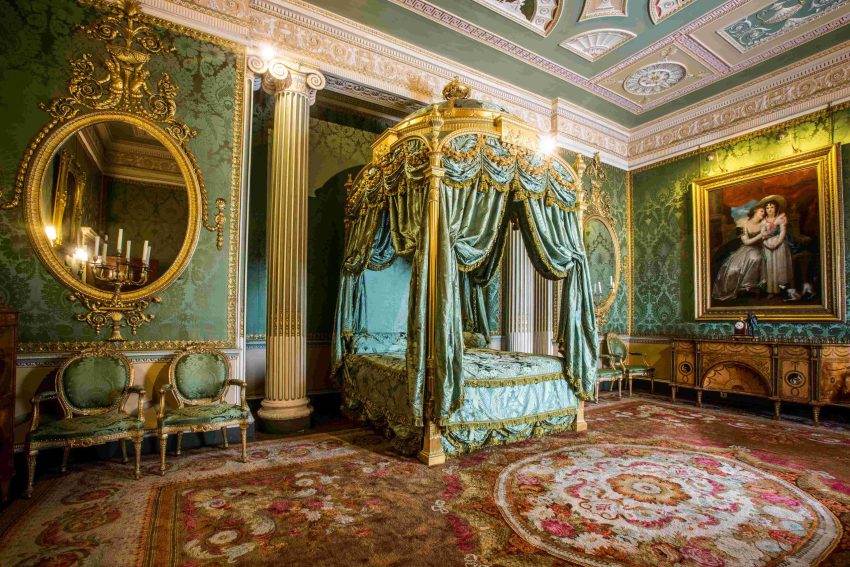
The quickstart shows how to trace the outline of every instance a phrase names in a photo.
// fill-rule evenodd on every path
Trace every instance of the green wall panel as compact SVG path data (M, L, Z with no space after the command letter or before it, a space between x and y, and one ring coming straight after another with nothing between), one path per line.
M97 19L98 11L67 0L0 0L0 119L4 126L4 136L0 140L0 188L8 199L20 159L30 140L50 118L37 104L65 94L70 73L69 60L88 50L99 59L103 44L87 39L77 25ZM171 42L177 51L152 60L148 65L152 78L158 78L165 70L178 87L178 117L200 132L189 144L206 179L210 204L219 196L228 201L228 216L238 204L231 199L234 144L237 125L234 120L240 109L235 108L236 95L241 91L241 70L244 66L244 55L217 44L177 34L165 28L156 29ZM25 343L96 340L95 334L89 326L72 320L73 311L81 309L65 299L67 291L48 273L29 246L21 209L0 211L0 302L21 309L20 340ZM142 326L134 340L153 341L180 340L228 340L228 237L222 251L216 250L214 234L202 230L196 252L181 278L162 295L162 304L151 308L156 321ZM229 215L226 236L231 229Z
M844 109L789 124L781 140L776 128L714 149L713 160L707 159L708 152L690 156L634 173L632 178L634 227L634 334L658 336L727 335L731 333L731 322L697 322L694 317L693 224L690 183L698 178L738 170L828 145L834 141L842 144L842 171L844 198L844 224L845 240L850 234L848 207L850 197L850 110ZM780 337L850 339L850 325L839 323L766 323L762 325L764 334ZM845 266L850 266L849 258L845 258ZM850 249L845 241L845 255Z

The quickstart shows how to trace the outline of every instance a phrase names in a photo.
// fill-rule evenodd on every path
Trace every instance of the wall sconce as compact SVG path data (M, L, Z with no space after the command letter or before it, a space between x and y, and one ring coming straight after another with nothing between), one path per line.
M787 131L785 130L780 130L777 134L777 139L780 141L782 141L786 139L787 135Z
M706 159L706 160L710 162L715 160L716 156L715 152L711 152L707 154Z

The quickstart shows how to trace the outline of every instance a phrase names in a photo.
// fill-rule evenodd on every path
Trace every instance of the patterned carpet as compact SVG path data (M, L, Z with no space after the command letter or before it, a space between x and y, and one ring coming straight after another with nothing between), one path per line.
M692 566L755 565L850 565L850 433L638 398L590 407L588 434L571 433L483 451L449 461L445 467L429 469L414 461L392 455L382 439L363 429L250 444L248 465L236 461L238 450L200 449L169 459L170 469L164 478L157 476L158 460L147 458L141 481L132 481L129 467L116 462L77 465L66 476L37 482L35 499L13 503L0 522L0 565L142 565L199 567L209 565L427 565L477 567L549 565L682 565Z

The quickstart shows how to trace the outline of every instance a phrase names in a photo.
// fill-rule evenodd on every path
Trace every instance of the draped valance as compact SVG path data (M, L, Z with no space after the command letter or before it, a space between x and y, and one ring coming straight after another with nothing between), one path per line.
M422 425L426 399L433 401L431 419L438 425L461 405L463 397L463 331L474 330L489 336L482 289L498 270L508 232L513 227L520 231L535 269L547 279L563 280L559 324L555 334L564 358L564 375L580 400L590 397L598 357L594 309L582 234L575 174L559 157L546 156L503 141L497 133L463 132L440 137L423 135L401 137L378 159L364 168L349 189L345 212L346 238L334 340L334 368L341 364L347 337L367 330L363 270L386 268L400 255L411 259L406 359L408 398L415 425ZM434 343L434 382L426 387L425 366L429 273L432 268ZM431 126L442 120L435 109ZM429 206L429 199L438 199L436 206Z

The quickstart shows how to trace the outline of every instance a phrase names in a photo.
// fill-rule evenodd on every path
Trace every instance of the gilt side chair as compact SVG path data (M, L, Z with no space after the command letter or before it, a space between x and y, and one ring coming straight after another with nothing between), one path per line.
M606 333L606 342L609 354L612 358L612 363L617 365L625 372L625 376L628 382L629 397L632 397L632 385L635 378L641 378L649 379L651 383L651 391L654 392L655 370L647 361L644 353L638 352L629 352L627 345L616 333ZM641 357L643 364L629 364L629 356Z
M42 392L32 398L33 412L31 426L26 438L28 477L25 497L30 498L32 494L37 455L41 449L63 447L61 471L65 473L70 449L103 444L112 441L120 441L124 463L128 462L125 441L129 439L133 442L135 450L135 478L140 479L140 456L144 430L143 413L144 389L140 386L133 385L133 367L128 358L123 354L102 345L79 352L67 359L57 371L54 391ZM41 402L58 399L64 414L62 419L41 423L39 410ZM134 416L122 410L131 393L138 396L138 414Z
M241 462L247 462L246 437L250 414L246 401L246 383L242 380L230 378L230 363L225 353L213 348L197 345L191 345L186 349L176 354L169 366L169 383L160 388L160 403L157 423L160 446L160 474L164 474L166 467L166 447L168 434L177 433L176 456L181 454L182 436L185 431L202 432L221 430L224 448L228 447L227 428L238 426L241 432ZM240 390L240 404L236 405L225 402L225 398L230 386L238 386ZM168 392L173 395L177 403L177 408L166 408L165 399Z

